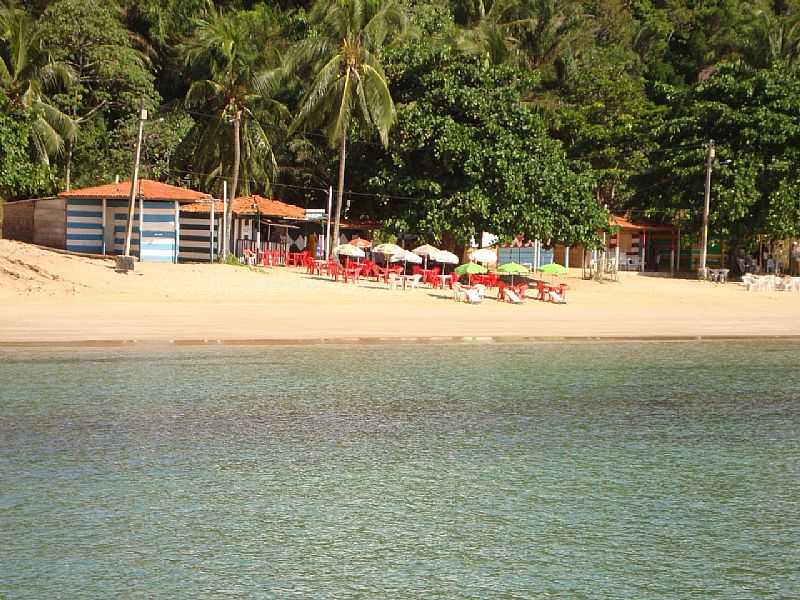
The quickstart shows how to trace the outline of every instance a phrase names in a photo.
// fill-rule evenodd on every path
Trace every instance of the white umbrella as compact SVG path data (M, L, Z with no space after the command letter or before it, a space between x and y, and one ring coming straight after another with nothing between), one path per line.
M393 255L404 252L404 249L399 246L395 244L384 243L377 246L373 247L372 252L387 255Z
M453 253L445 250L441 250L434 255L430 257L433 261L444 264L452 264L454 265L460 263L459 257ZM442 275L446 274L445 273L443 268Z
M404 250L401 250L401 252L397 253L392 256L390 260L393 262L400 262L418 264L422 263L422 258L412 252Z
M441 250L430 258L435 261L444 264L452 264L454 265L460 262L458 256L451 252L445 250Z
M358 258L362 258L366 256L365 252L361 249L355 246L348 243L340 245L334 248L334 253L339 255L353 257Z
M430 258L436 262L448 264L457 264L460 262L458 256L451 252L444 250L442 250L437 253Z
M439 249L429 244L426 244L413 249L413 253L420 256L424 257L425 261L425 267L427 270L427 262L429 258L430 258L439 251Z
M419 264L422 263L422 258L412 252L405 250L401 250L401 252L394 255L390 258L390 262L403 262L403 268L405 272L406 264L407 263Z
M497 264L497 255L495 251L485 248L482 249L476 250L470 253L470 259L475 262L487 264Z

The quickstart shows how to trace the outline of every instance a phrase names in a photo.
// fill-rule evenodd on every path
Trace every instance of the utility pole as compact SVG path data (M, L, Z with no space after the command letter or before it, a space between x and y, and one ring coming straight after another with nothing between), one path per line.
M714 140L712 139L708 144L706 168L705 194L704 203L703 222L701 264L698 275L702 279L707 279L707 258L708 236L708 230L710 206L711 180L715 150Z
M131 181L131 187L129 199L128 215L126 233L124 252L124 256L130 257L130 252L133 222L133 218L136 194L138 187L138 181L141 152L143 137L144 124L148 117L147 111L144 107L144 100L142 104L140 111L138 138L136 147L133 173ZM141 230L140 232L140 255L141 253Z
M221 249L223 262L227 260L229 248L229 229L230 225L228 219L228 213L227 206L228 202L227 181L223 179L223 201L222 224L222 240Z

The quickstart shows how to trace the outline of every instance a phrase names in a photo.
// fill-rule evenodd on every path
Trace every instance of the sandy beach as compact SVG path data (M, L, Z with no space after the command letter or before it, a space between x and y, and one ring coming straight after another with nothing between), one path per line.
M115 273L114 262L67 255L16 242L0 240L0 344L20 344L130 342L270 342L309 341L450 339L651 338L800 336L800 294L779 292L747 292L738 284L717 285L703 282L621 273L618 282L583 281L579 269L562 279L570 286L565 306L531 300L518 307L489 298L477 306L454 302L450 292L422 287L415 290L389 290L384 284L363 280L360 285L345 284L290 268L253 269L223 265L138 263L132 274Z

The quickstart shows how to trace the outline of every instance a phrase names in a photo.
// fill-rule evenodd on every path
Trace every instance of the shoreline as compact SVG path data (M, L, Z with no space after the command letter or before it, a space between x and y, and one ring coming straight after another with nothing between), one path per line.
M704 335L669 335L615 336L592 335L586 336L468 336L410 336L295 338L242 338L220 339L153 339L137 340L133 339L105 340L46 340L0 341L0 350L16 348L24 349L110 348L191 347L236 346L279 346L398 345L449 345L504 344L539 344L578 343L588 344L633 343L685 343L700 342L704 343L737 342L800 342L800 334L776 335L740 335L708 334Z

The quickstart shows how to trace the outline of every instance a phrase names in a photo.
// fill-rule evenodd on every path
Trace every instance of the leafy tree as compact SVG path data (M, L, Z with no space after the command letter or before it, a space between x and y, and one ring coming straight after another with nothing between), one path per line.
M100 128L112 129L137 113L142 103L151 110L161 101L153 86L153 75L149 70L147 57L134 47L131 34L122 24L117 13L107 3L87 2L80 0L55 0L46 8L39 20L42 39L47 41L53 59L69 66L74 76L74 82L67 91L53 97L54 101L77 124L82 126L93 120L105 120ZM73 160L76 147L92 140L80 132L74 144L67 139L64 162L64 176L66 188L70 189L73 178ZM95 174L91 163L78 163L80 170L77 175L93 181Z
M367 164L363 170L376 173L369 182L376 192L387 195L382 215L395 230L429 232L431 238L463 245L477 230L492 231L506 241L519 232L529 237L572 244L596 242L597 231L607 226L607 216L592 196L593 179L571 169L560 143L549 138L542 118L521 100L536 81L519 70L507 66L497 67L465 58L446 46L430 44L407 45L390 56L387 67L398 104L397 132L388 150L374 166Z
M721 66L711 78L689 90L678 92L667 88L663 99L674 107L657 130L658 150L650 158L654 168L639 177L637 203L639 210L660 213L698 232L702 218L706 146L710 138L715 140L718 160L713 177L710 229L717 238L746 243L759 234L781 236L800 236L800 77L796 71L780 64L768 70L755 70L738 62Z
M383 146L388 145L389 131L395 121L395 109L380 59L384 46L406 26L406 16L400 5L393 0L317 0L309 19L315 32L298 47L297 60L302 64L310 66L315 76L292 125L292 131L303 125L312 129L323 125L330 147L339 147L339 170L337 203L333 240L338 244L345 176L347 139L352 127L356 125L367 131L377 131Z
M661 110L647 98L645 80L638 74L639 64L638 57L631 51L615 45L602 48L596 48L572 70L560 88L560 101L551 116L551 126L567 148L571 158L588 162L595 171L598 199L613 208L621 208L631 193L630 178L648 168L647 151L654 149L648 132L658 120Z
M13 2L0 8L0 86L12 102L26 109L31 109L35 117L30 137L30 141L39 159L47 163L49 159L61 153L64 148L64 140L74 141L76 131L74 122L50 102L47 93L68 86L72 80L72 73L65 64L52 61L43 47L43 39L31 16Z
M48 165L32 158L28 151L30 147L30 139L34 134L37 118L33 111L12 102L4 93L0 92L0 237L2 237L2 205L5 200L31 197L51 192L53 188L53 179Z
M209 174L208 180L232 174L231 199L236 197L241 169L244 165L244 188L249 190L251 181L260 179L268 190L270 176L277 170L269 128L277 128L288 115L285 106L274 97L281 59L275 40L280 32L272 13L265 9L254 11L228 12L209 6L204 16L198 19L193 35L182 47L186 62L194 72L204 74L192 83L186 98L186 106L201 111L193 134L197 153L197 166ZM228 204L228 218L230 223L232 204ZM229 124L233 125L231 135L226 134Z

